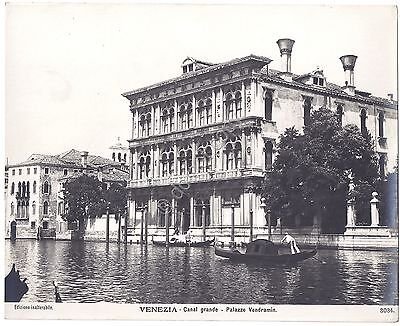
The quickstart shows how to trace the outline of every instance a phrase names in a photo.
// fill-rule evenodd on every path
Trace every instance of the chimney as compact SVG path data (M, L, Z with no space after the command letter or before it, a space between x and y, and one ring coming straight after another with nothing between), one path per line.
M342 63L345 74L345 83L344 90L350 95L355 95L354 76L354 67L356 62L357 56L353 55L345 55L340 57L340 59Z
M87 161L88 155L88 151L82 151L81 154L81 164L85 169L87 166Z
M395 96L391 93L387 94L387 95L390 102L394 102L393 98L395 98L392 96Z
M282 71L282 72L286 72L291 73L291 58L292 48L295 42L295 41L291 39L286 38L284 39L278 39L277 43L279 47L281 55Z

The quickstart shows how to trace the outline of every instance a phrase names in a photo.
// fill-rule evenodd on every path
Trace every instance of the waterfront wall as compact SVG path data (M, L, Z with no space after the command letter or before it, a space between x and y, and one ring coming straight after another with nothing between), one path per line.
M272 230L272 242L279 243L286 232L292 235L296 240L300 248L306 248L315 247L319 248L348 249L363 249L368 250L398 249L398 230L384 227L373 228L361 227L360 231L347 234L319 234L317 230L312 228L292 229L278 228L274 227ZM206 231L206 238L209 239L215 238L216 241L228 246L231 240L231 227L209 227ZM94 228L88 228L85 234L84 241L105 241L106 237L105 231ZM250 234L248 227L235 227L235 242L237 246L249 242ZM152 240L165 240L165 229L152 227L148 227L147 232L148 233L147 242L151 244ZM128 243L136 244L140 242L140 228L136 228L128 230ZM268 239L268 229L265 227L258 227L253 229L253 239ZM73 237L73 231L56 232L55 240L71 240ZM110 242L117 242L118 232L114 226L115 220L110 218ZM18 239L36 239L36 234L33 232L24 232L18 229L17 236ZM191 232L194 240L201 241L203 237L202 232L202 227L191 228ZM170 228L170 236L175 231ZM123 232L121 232L121 240L123 243Z

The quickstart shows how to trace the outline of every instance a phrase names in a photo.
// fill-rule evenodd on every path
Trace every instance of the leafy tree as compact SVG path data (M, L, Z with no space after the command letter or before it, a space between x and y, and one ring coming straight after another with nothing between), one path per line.
M65 214L61 217L68 222L78 222L78 237L82 239L86 228L87 222L89 218L95 218L101 216L104 211L106 201L104 197L104 185L96 178L84 174L76 178L74 178L67 181L64 187Z
M105 190L104 198L110 210L110 212L116 213L120 212L121 213L123 212L127 203L127 195L128 193L126 188L126 184L114 183L112 183L109 188Z
M344 231L346 208L346 198L348 190L348 176L350 170L354 178L354 195L357 200L360 216L367 216L363 210L367 201L371 199L371 193L376 185L378 178L377 162L370 136L363 136L356 125L341 126L336 115L331 111L325 108L321 108L312 113L310 124L303 129L304 135L293 127L288 129L281 135L277 148L277 154L272 171L265 179L264 189L265 195L270 206L272 215L276 217L282 217L282 222L287 225L293 225L297 219L304 225L312 225L313 216L320 217L324 232L340 232Z

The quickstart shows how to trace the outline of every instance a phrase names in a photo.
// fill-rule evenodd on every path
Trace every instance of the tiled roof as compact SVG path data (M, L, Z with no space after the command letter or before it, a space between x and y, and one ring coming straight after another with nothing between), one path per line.
M128 98L132 95L144 92L148 90L156 88L183 80L195 76L203 74L248 61L255 61L262 62L268 65L272 60L266 57L251 54L251 55L242 58L238 58L219 64L214 64L209 67L188 73L175 78L166 80L152 85L123 93L122 95ZM261 69L260 74L263 75L267 75L269 79L274 80L278 82L282 82L296 86L311 88L315 88L311 85L305 84L300 81L304 76L310 75L310 73L301 75L293 74L293 80L289 82L284 80L279 76L282 72L278 70L270 69ZM362 101L369 100L386 106L393 107L398 104L392 102L388 99L374 96L364 96L357 94L351 97ZM326 90L338 95L349 97L349 95L338 85L327 81L326 86ZM193 60L199 61L197 60L193 58Z
M81 151L73 149L70 150L57 155L39 154L32 154L27 160L17 164L12 164L9 166L34 165L42 165L46 164L73 167L77 167L82 168L81 159ZM97 155L88 155L87 160L87 168L97 168L107 166L119 167L120 163L111 160Z
M268 75L269 79L294 85L294 86L298 86L316 88L312 85L307 85L298 81L299 79L310 74L305 74L301 75L293 74L293 81L289 82L283 80L279 75L283 72L272 69L268 69ZM377 102L386 106L393 106L394 104L388 99L370 95L370 96L366 97L359 94L362 93L368 94L367 92L361 91L359 93L351 97L360 100L369 100ZM350 96L343 90L342 86L330 82L326 82L326 89L336 94L344 96ZM320 87L317 88L321 89Z
M127 97L131 95L137 94L145 91L163 86L168 84L175 83L182 80L195 76L201 75L210 72L222 69L226 67L236 65L245 62L249 61L253 61L262 62L266 64L270 63L272 60L266 57L251 54L248 56L234 59L223 63L217 64L212 65L209 67L191 72L186 73L178 77L166 80L152 85L123 93L122 96Z

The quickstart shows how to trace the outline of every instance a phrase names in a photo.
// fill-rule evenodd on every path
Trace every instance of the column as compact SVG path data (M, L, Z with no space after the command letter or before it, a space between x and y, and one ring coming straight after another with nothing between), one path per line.
M241 135L241 151L242 157L241 168L246 168L246 152L247 146L245 130L243 128Z
M152 128L152 135L157 135L158 133L156 131L156 108L153 104L153 106L151 106L152 118L152 122L151 120L152 125L151 130Z
M378 208L379 200L375 197L379 196L377 192L373 192L372 195L373 197L370 202L371 216L371 226L379 226L379 212Z
M138 153L139 154L137 149L135 149L134 156L134 169L133 174L134 172L134 178L132 179L137 180L138 180L138 178L139 172L138 174L139 167L138 160L139 162L139 157Z
M154 145L151 145L150 148L151 161L150 168L150 174L151 178L154 178L155 177L154 168L154 161L155 163L154 159L155 155L154 154Z
M176 99L174 101L174 130L170 130L170 132L175 131L179 130L178 129L178 103Z
M156 160L155 164L156 164L155 168L156 172L156 177L160 177L161 176L160 169L160 151L159 144L156 144L156 156L155 160Z
M235 215L234 217L235 211L235 207L233 203L231 206L231 229L230 242L230 246L234 246L235 242L234 235L235 229L235 225L234 220L235 222Z
M194 198L192 195L190 198L190 224L191 226L195 226L195 218L194 209L195 211L194 202Z
M212 118L212 122L215 123L217 118L217 113L216 106L217 108L216 99L215 89L213 89L212 92L212 113L213 117Z
M176 142L173 143L174 155L174 175L178 175L178 161L177 156L178 158L177 150L177 146Z
M221 116L220 121L224 121L225 117L224 101L223 96L223 92L222 88L219 89L220 97L220 114Z
M202 209L202 229L203 241L206 241L206 208L203 202Z
M161 108L159 103L157 106L157 124L158 134L161 134L162 133L161 122Z
M194 94L192 98L193 112L193 126L196 127L197 125L197 114L196 101L195 96Z
M132 139L135 139L137 137L136 134L135 121L137 121L136 112L136 110L133 110L132 115Z
M197 173L197 169L196 154L196 144L195 139L192 139L192 170L193 172L191 173Z
M130 180L133 180L134 178L134 170L135 172L134 163L134 154L135 150L133 149L132 148L129 152L129 176Z
M210 226L212 226L216 225L214 209L215 209L215 188L214 188L212 193L211 193L209 201L210 203Z
M243 115L245 117L247 116L246 107L246 94L244 81L242 81L241 86L241 95L242 93L241 103Z

